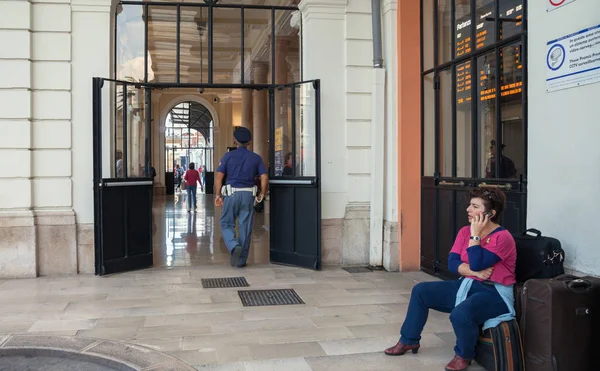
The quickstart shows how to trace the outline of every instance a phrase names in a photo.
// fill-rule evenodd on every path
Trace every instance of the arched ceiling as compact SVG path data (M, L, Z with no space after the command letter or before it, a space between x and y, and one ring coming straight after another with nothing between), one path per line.
M173 125L179 125L189 127L192 129L196 130L202 134L208 143L210 140L210 132L214 124L212 124L213 118L209 110L202 104L195 102L184 102L186 103L181 103L171 109L171 117Z

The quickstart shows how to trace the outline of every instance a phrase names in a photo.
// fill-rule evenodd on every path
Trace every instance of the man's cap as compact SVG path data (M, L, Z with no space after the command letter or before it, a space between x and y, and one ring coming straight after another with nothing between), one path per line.
M252 135L249 129L244 127L240 127L235 130L234 131L234 137L237 142L242 144L250 142L252 138Z

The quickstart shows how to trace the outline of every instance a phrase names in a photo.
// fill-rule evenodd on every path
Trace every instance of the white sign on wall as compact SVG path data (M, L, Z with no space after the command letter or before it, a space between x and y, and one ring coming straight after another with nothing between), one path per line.
M600 24L563 37L547 42L547 49L546 60L547 70L547 91L553 91L600 82Z
M576 1L574 0L547 0L547 10L548 12L559 8L567 4Z

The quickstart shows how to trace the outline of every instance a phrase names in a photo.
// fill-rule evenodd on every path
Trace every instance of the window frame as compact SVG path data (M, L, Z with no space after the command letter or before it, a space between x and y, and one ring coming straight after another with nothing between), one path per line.
M456 0L450 0L451 24L452 41L451 52L452 60L439 64L439 0L420 0L420 28L421 110L421 165L421 176L439 179L450 179L457 178L457 129L456 74L457 66L469 61L471 62L471 126L472 133L471 150L471 174L464 179L483 179L485 175L480 173L481 162L479 156L482 144L479 139L478 98L477 80L477 58L493 51L496 57L495 70L495 94L496 144L501 136L502 107L501 102L501 50L515 43L521 43L522 84L521 100L522 106L523 158L523 169L519 181L524 182L526 178L528 153L527 146L527 90L528 86L527 77L527 0L522 0L521 31L504 39L500 35L502 22L517 22L516 18L500 17L500 0L493 0L494 13L493 20L495 33L493 42L476 50L477 34L477 0L470 0L471 34L471 51L456 58ZM446 69L452 69L452 95L452 172L451 177L446 176L442 177L440 173L440 102L440 74ZM433 5L433 68L424 69L424 10L426 1L431 1ZM434 109L434 174L425 174L425 137L425 109ZM432 72L434 77L434 98L433 107L425 105L424 78ZM496 170L494 174L500 174L500 161L495 161ZM501 146L496 146L496 158L500 158L501 152Z

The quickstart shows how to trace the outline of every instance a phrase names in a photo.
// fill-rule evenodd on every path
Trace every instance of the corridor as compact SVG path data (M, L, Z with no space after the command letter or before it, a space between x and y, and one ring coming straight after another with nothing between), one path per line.
M229 253L221 237L221 231L219 223L221 209L214 206L214 196L201 193L197 193L197 208L196 212L187 213L187 194L185 191L171 196L163 196L155 197L153 209L153 219L154 267L182 267L212 265L220 266L229 264ZM267 231L268 221L264 213L255 213L251 247L248 265L269 263L269 235Z
M400 357L385 357L383 350L397 341L412 287L416 282L436 279L423 273L392 273L380 272L350 273L339 267L327 267L320 271L268 264L268 240L263 214L256 215L250 262L245 269L232 268L228 263L228 254L221 240L218 225L219 211L213 207L212 196L198 194L198 213L186 213L184 197L157 199L154 208L155 268L100 277L89 275L0 281L0 348L10 334L20 334L96 338L125 342L153 349L181 359L199 370L243 371L248 370L324 371L329 370L391 370L440 371L453 355L454 335L447 315L432 311L425 329L419 354ZM201 278L243 277L247 279L251 289L294 289L306 304L294 305L243 307L236 288L202 288ZM475 365L469 371L484 370Z

